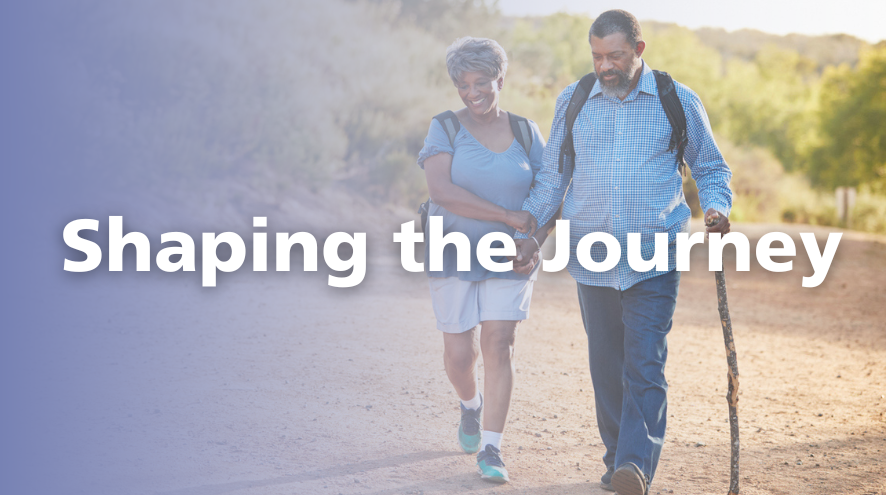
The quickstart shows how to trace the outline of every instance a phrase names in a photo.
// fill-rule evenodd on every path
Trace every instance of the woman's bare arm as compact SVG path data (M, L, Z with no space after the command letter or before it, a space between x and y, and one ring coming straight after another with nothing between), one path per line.
M532 227L530 223L534 220L529 212L509 210L484 199L451 182L451 172L452 156L448 153L440 153L425 159L424 168L430 196L433 202L460 216L481 220L502 222L523 233L529 232Z

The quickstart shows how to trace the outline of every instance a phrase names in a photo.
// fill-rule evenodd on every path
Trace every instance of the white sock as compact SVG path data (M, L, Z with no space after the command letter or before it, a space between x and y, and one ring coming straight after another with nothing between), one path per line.
M501 450L501 445L503 433L493 432L494 431L482 430L482 440L481 451L485 449L487 445L493 445L496 449Z
M479 387L477 387L474 398L467 401L462 400L461 402L463 406L467 409L472 409L477 410L481 405L481 399L479 391Z

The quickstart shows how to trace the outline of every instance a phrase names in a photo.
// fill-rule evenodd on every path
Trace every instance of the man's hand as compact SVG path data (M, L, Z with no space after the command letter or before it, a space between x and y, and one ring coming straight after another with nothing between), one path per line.
M505 223L509 226L516 229L518 232L530 235L534 234L534 233L537 228L537 221L533 215L527 211L523 211L507 210Z
M713 209L709 209L705 214L704 220L706 227L706 234L713 233L717 233L726 234L730 232L730 227L731 225L727 216Z
M531 238L526 239L516 239L514 240L517 250L515 256L508 258L517 262L525 263L539 251L539 247L536 241Z

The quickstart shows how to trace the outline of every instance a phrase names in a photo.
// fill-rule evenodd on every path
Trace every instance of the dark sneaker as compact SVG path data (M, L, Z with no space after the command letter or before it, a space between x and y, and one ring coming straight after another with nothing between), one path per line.
M481 438L481 424L480 420L482 411L483 402L481 394L481 405L475 410L466 408L460 402L461 414L461 418L458 430L458 438L459 444L464 451L469 454L475 453L479 450Z
M611 481L612 485L618 495L647 495L647 480L645 476L635 464L629 462L624 464L614 471Z
M487 445L485 449L478 454L477 459L478 471L482 479L490 482L499 483L505 483L509 481L508 474L500 455L500 450L491 445Z
M607 491L615 491L612 485L612 478L615 471L614 466L610 466L604 475L602 475L600 483L601 488Z

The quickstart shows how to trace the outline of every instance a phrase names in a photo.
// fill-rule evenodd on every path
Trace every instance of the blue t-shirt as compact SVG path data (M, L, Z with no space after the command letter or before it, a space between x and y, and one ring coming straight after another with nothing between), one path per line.
M450 144L447 134L439 122L433 119L417 163L423 168L426 159L440 153L452 154L451 179L453 183L486 200L510 210L521 210L523 202L528 196L535 176L541 167L545 141L534 122L529 121L532 137L532 144L528 156L515 138L508 149L501 153L492 152L477 141L463 125L455 137L455 151ZM512 271L504 272L492 272L485 269L477 260L476 247L479 241L485 234L496 231L505 233L512 237L516 231L504 223L480 220L459 216L432 202L428 214L442 217L444 235L452 231L464 233L471 242L471 271L456 271L456 247L451 244L445 247L443 253L443 271L429 271L429 243L425 242L425 264L428 277L457 277L461 280L479 281L491 278L518 279L537 279L538 264L530 275L523 275ZM493 243L495 247L501 243Z

